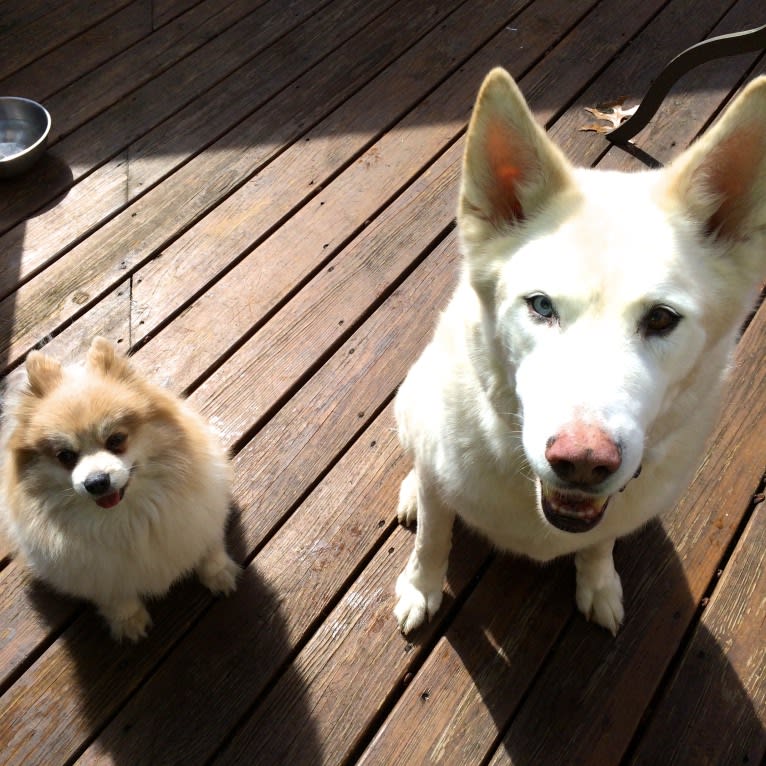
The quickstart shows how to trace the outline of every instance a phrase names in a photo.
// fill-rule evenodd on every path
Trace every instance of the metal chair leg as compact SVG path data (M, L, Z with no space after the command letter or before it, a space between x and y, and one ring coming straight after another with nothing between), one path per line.
M722 57L751 52L766 48L766 25L736 33L714 37L699 43L685 50L669 62L650 87L636 112L620 126L606 135L607 140L615 144L627 144L630 139L645 127L660 107L668 92L678 79L692 69L711 60Z

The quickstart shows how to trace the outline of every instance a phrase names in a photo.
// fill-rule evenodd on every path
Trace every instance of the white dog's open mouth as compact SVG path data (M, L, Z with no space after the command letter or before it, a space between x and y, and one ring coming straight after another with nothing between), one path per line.
M542 510L547 520L554 526L566 532L579 533L588 531L596 526L601 520L609 502L610 497L589 495L579 492L567 492L549 487L540 482L540 495Z

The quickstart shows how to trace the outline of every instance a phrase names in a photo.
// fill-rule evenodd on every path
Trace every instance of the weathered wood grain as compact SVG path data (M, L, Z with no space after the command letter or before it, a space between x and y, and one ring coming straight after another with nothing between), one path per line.
M306 349L319 359L360 322L391 286L401 280L417 256L441 237L453 220L453 196L456 183L459 151L453 147L388 208L383 219L370 226L343 254L325 269L280 312L275 322L270 322L194 392L191 399L213 419L229 441L234 443L300 380L307 370ZM435 294L446 295L441 282L432 288L425 287L430 300ZM414 304L419 298L408 285L407 294ZM356 356L353 367L360 370L362 364ZM449 287L453 282L451 272L444 281ZM405 306L404 310L414 319L415 311ZM450 238L450 249L454 252L458 246Z
M402 189L402 185L447 148L464 128L479 81L508 44L504 21L500 33L473 55L440 86L298 212L218 282L207 287L205 293L154 340L152 355L163 363L147 370L185 387L217 361L230 345L234 345L319 268L362 225L367 226L376 213ZM274 219L265 217L270 209L281 213L293 187L306 195L313 184L326 182L322 175L323 152L338 152L331 138L336 132L363 128L379 87L398 95L396 84L403 71L396 65L391 80L385 71L370 87L338 109L339 121L333 116L308 136L317 147L314 160L305 160L302 148L295 145L191 230L137 274L135 288L137 308L144 331L151 335L164 317L149 305L157 299L157 307L178 305L223 265L219 259L244 250ZM526 32L514 62L519 76L577 17L582 6L568 5L569 13L556 14L557 24L550 24L550 4L546 1L528 12L522 12L516 21ZM189 261L207 263L184 279L165 282L158 288L154 269L187 270ZM226 304L231 320L211 336L208 315ZM456 31L470 22L460 10L440 26L435 35ZM205 338L193 360L174 356L172 351L193 339ZM456 191L450 188L437 206L455 207ZM479 41L488 30L474 22ZM490 19L488 7L485 19L493 29L499 21ZM407 70L414 70L407 54L402 59ZM456 168L460 161L459 154L452 152ZM256 285L256 289L242 290L241 285ZM424 56L420 45L411 52ZM494 12L508 12L500 4Z
M130 4L69 40L42 57L28 64L0 81L0 93L30 98L46 104L49 97L80 78L87 78L90 72L151 33L152 29L151 9L145 0L134 0ZM56 112L56 122L68 114ZM0 18L5 18L5 11L0 9Z
M657 161L666 164L676 157L706 126L733 94L744 76L750 78L765 71L763 63L753 71L749 71L759 54L748 54L720 59L696 68L686 75L669 95L649 125L634 139L634 143ZM664 22L652 40L642 44L658 50L658 59L664 55L672 58L672 45L675 39L668 37L672 29L683 29L686 41L686 30L698 31L698 24L671 5L658 19ZM740 0L711 31L710 35L720 35L747 28L761 7L757 0ZM637 103L656 74L648 71L631 47L632 55L626 65L626 73L629 79L640 84L636 97L631 103ZM598 165L605 169L632 170L644 169L642 163L617 147L611 147ZM622 79L613 90L626 93L627 82ZM606 95L605 88L590 90L592 99L599 93L602 100ZM570 111L567 116L574 120L576 112ZM590 135L592 141L595 134L579 133L583 137ZM586 104L584 96L579 103ZM647 31L655 29L653 24Z
M762 500L756 508L704 611L673 678L652 712L650 725L642 734L639 749L630 760L630 764L679 764L686 763L731 764L762 763L766 752L766 677L766 646L762 628L766 620L766 509Z
M758 608L762 608L762 508L741 523L763 470L764 382L759 366L766 337L763 308L745 335L724 422L691 490L675 513L618 546L617 561L626 589L628 620L617 641L582 620L573 607L571 561L541 569L501 555L487 569L481 544L457 534L449 578L451 596L433 623L410 643L398 635L393 617L393 583L411 547L412 534L393 524L397 485L409 467L396 440L389 399L426 340L455 280L457 245L451 229L463 132L477 87L486 70L500 62L515 72L537 115L578 163L628 169L634 161L598 136L575 132L592 100L642 91L664 59L699 36L752 26L761 6L754 0L734 2L549 0L359 3L352 0L153 0L123 0L102 15L83 14L80 2L0 2L0 42L59 18L67 8L80 16L51 33L58 41L18 64L6 79L55 98L58 138L34 179L3 182L0 197L0 356L4 370L45 339L57 356L78 356L97 331L134 347L138 366L178 390L187 389L235 448L235 502L228 547L248 567L235 597L216 602L195 582L185 582L150 607L156 625L138 646L115 646L94 610L29 585L0 545L0 747L3 763L303 763L488 762L655 762L670 751L723 762L731 756L763 757L764 690ZM726 60L687 80L638 141L665 159L689 141L738 83L753 57ZM79 50L82 57L67 71L66 58Z
M387 539L356 581L350 584L340 601L269 694L259 704L253 717L247 720L213 763L234 764L249 762L262 764L317 763L316 738L322 743L321 760L325 763L344 763L349 756L360 735L385 704L389 691L405 683L411 668L429 648L429 640L449 617L455 592L463 591L488 555L488 546L462 528L454 535L464 554L452 560L442 607L438 615L411 641L400 635L392 613L393 584L406 563L412 544L412 534L399 527ZM396 763L384 760L377 763Z
M0 49L4 53L0 59L0 78L4 78L13 72L58 46L87 26L97 23L128 4L130 0L102 0L95 6L88 0L69 0L69 3L48 3L36 5L43 13L38 15L35 11L35 3L21 4L20 8L30 5L30 17L24 13L16 15L8 14L8 20L0 30Z
M191 7L198 4L199 0L152 0L151 6L154 29L158 29L186 11ZM218 7L225 7L232 4L237 0L226 0L223 2L218 1ZM254 0L249 4L252 10L266 0Z
M176 647L170 662L166 661L81 757L82 764L99 763L106 757L134 764L166 762L169 758L191 764L205 762L229 730L263 690L275 670L288 659L307 631L320 622L326 609L366 557L386 540L392 513L382 511L382 499L391 496L403 474L400 453L386 417L376 422L328 475L252 563L236 595L215 603L200 621L191 636ZM151 699L152 716L145 716L145 699ZM270 600L257 596L260 589L272 594Z
M373 321L336 354L311 385L305 386L281 417L274 418L261 433L262 440L236 458L235 500L240 508L238 534L233 546L246 553L257 549L301 497L305 494L385 401L429 335L438 305L415 302L414 294L425 286L441 285L442 301L451 290L453 263L449 258L435 258L422 267L419 277L406 283L409 291L391 298L386 310L374 315ZM76 747L90 726L97 727L152 667L172 634L165 631L186 625L206 602L200 599L182 606L183 615L171 616L159 642L143 645L142 661L116 665L119 673L104 672L84 686L85 702L95 698L100 704L85 706L88 720L83 720L76 697L58 703L57 714L45 716L47 733L55 738L64 753ZM8 720L7 730L0 725L0 743L6 738L18 749L19 763L30 757L29 737L23 733L26 711L48 707L38 696L44 687L47 700L57 698L56 689L71 690L81 672L73 661L79 654L78 638L82 633L78 623L62 637L70 652L49 651L24 675L22 685L16 684L6 700L0 701L0 721ZM18 634L16 653L8 660L17 660L21 648L28 645L24 659L45 639L37 628L39 618L31 608L20 614L8 609L7 622ZM394 504L355 500L345 512L360 514L380 530L393 519ZM365 454L385 445L392 451L396 443L388 418L351 450ZM333 470L350 493L357 482L365 481L366 470L352 463L349 468ZM87 649L86 658L106 656L97 666L116 663L108 637ZM388 362L380 351L393 345L411 350L396 367ZM291 586L298 595L306 575L303 563L293 563L297 582ZM302 534L313 535L318 512L309 510ZM405 305L418 306L409 316L413 323L403 321ZM338 400L338 380L346 380L344 396ZM58 628L71 614L56 616ZM373 368L366 376L360 364ZM35 717L36 732L44 725ZM288 430L290 440L277 435ZM328 510L331 506L318 503L316 507ZM381 512L370 515L370 508L379 508ZM263 572L272 571L264 563ZM348 483L347 475L357 477ZM282 555L289 556L287 545Z
M224 12L207 18L201 12L215 10L215 3L192 10L192 32L188 31L183 17L158 35L168 43L156 43L152 37L136 56L131 52L116 61L117 73L107 66L105 82L100 72L94 74L92 83L80 94L77 83L48 102L53 113L77 113L79 103L84 102L84 112L69 123L65 115L62 121L71 132L64 134L58 118L53 121L49 154L70 169L71 179L61 178L44 166L37 170L36 184L25 183L23 178L11 185L9 193L0 198L0 221L5 228L62 194L77 180L97 170L102 164L194 101L209 107L208 90L225 90L229 78L246 63L257 68L259 54L268 60L275 53L268 45L282 40L282 46L300 46L302 20L311 28L322 23L311 16L322 0L289 0L278 4L281 13L275 13L276 0L271 0L271 5L261 6L234 25ZM203 131L216 137L245 116L250 99L228 104L221 114L206 115ZM205 145L205 136L201 135L190 145L188 135L183 143L171 142L162 147L170 166L159 170L161 177ZM121 71L130 85L133 81L132 70L139 68L144 56L156 75L135 89L117 86L116 91L121 97L115 101L108 86ZM274 91L266 90L265 99L280 89L279 74L289 79L290 67L275 75ZM233 78L246 77L250 74L246 69ZM323 52L322 44L318 42L318 57ZM292 30L297 37L292 43L289 34ZM168 52L163 56L163 48L169 44ZM265 75L273 73L265 66ZM165 124L160 134L169 128Z
M574 575L570 560L544 567L508 556L499 555L418 672L359 760L363 764L402 763L479 764L502 733L506 722L516 710L539 669L573 612ZM460 558L461 550L454 544L451 559Z
M184 166L161 186L153 189L94 233L0 303L0 314L12 303L16 330L29 341L32 336L51 333L55 324L69 321L93 304L112 287L116 275L122 276L138 267L237 187L282 145L273 136L262 146L254 140L263 128L256 116L239 127L233 149L229 142L233 136L225 137ZM370 11L360 11L351 18L344 11L343 3L352 0L339 0L340 5L333 5L334 15L315 16L291 35L280 38L278 45L284 47L311 47L305 55L316 60L346 38ZM266 88L278 90L290 77L289 68L284 66L284 50L276 51L273 46L269 51L271 65L258 70L258 76ZM366 65L374 70L379 64L367 44L376 28L369 28L365 36L357 37L341 50L344 55L350 55L348 48L363 56L347 85L353 92L354 77L362 77ZM341 101L345 95L335 67L335 92L332 96L322 89L322 102L311 101L314 110L328 109L334 100ZM35 317L46 316L47 328L35 327ZM374 49L385 57L385 45ZM10 336L11 328L4 328L3 339ZM299 127L292 126L293 135L299 134ZM19 337L21 347L26 342Z

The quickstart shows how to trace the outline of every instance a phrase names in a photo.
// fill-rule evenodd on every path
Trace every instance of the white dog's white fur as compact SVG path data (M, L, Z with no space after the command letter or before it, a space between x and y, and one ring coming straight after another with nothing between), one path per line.
M143 598L163 595L176 580L193 569L214 594L234 591L239 568L224 549L224 527L229 512L231 469L225 450L204 420L185 401L143 379L106 339L94 339L85 365L64 365L36 351L29 355L25 368L5 399L1 523L17 552L33 574L59 591L94 602L107 621L115 639L138 640L152 623Z
M455 294L439 321L434 338L411 369L397 396L396 415L402 444L414 459L414 468L402 484L398 513L403 524L418 520L414 551L397 582L396 616L404 633L416 628L440 607L455 513L500 548L543 561L575 552L577 606L587 617L615 633L623 619L622 587L612 559L613 542L673 505L692 477L717 416L720 396L738 332L766 270L766 77L752 82L708 133L666 169L633 174L574 169L537 125L515 83L503 69L495 69L484 82L470 123L465 152L458 218L464 265Z

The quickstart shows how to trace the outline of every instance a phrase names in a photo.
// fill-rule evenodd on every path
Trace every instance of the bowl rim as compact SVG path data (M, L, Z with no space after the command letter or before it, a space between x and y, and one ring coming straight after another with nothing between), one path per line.
M16 96L0 96L0 103L12 101L20 102L24 102L32 105L42 112L45 122L41 136L32 144L21 151L9 156L0 159L0 166L11 163L24 156L35 149L42 143L46 141L49 134L52 122L51 115L43 105L38 102L28 98Z

